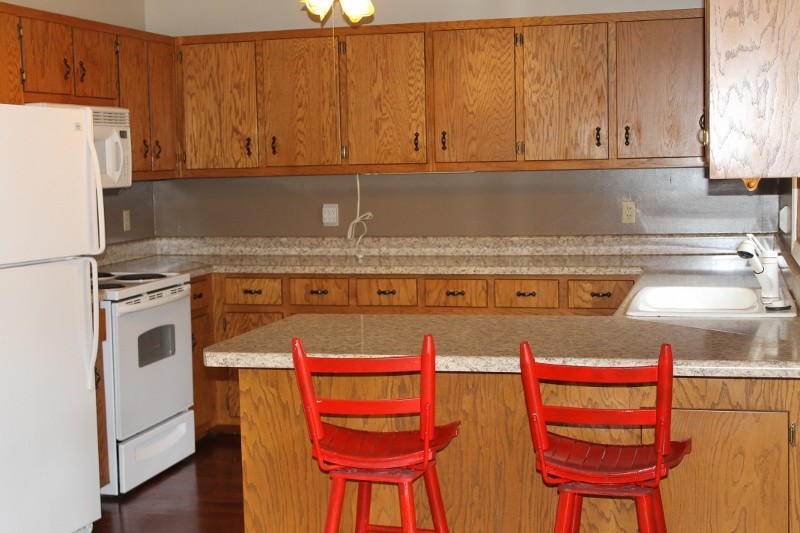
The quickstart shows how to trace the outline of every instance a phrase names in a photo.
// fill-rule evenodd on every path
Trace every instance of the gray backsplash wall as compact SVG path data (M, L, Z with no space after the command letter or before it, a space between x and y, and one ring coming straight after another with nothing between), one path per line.
M762 180L757 192L747 192L740 180L720 181L707 179L705 168L688 169L484 172L478 173L382 175L361 175L361 213L371 211L375 218L367 222L369 236L469 236L732 233L776 231L781 180ZM356 175L173 180L134 184L133 188L106 196L109 242L119 242L153 236L344 236L356 212ZM321 221L322 203L339 203L340 227L323 227ZM621 201L636 201L636 223L621 224ZM122 208L131 210L132 231L122 232Z

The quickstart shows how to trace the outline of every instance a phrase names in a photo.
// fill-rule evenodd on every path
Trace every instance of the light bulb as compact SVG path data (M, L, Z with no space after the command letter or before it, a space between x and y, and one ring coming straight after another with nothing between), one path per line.
M354 24L360 21L362 17L374 15L374 7L371 0L339 0L344 13Z
M331 8L333 4L333 0L299 0L303 3L305 3L307 10L313 14L319 16L321 21L325 17Z

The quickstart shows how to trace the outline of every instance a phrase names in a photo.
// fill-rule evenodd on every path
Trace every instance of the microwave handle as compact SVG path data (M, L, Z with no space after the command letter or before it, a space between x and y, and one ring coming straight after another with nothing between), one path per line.
M113 145L116 161L116 167L114 170L113 178L116 183L120 179L124 165L124 154L122 142L118 132L115 130L110 140Z

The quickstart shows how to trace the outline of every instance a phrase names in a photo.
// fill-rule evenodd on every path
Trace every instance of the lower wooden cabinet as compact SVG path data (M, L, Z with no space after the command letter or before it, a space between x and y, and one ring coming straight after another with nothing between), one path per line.
M452 307L485 308L488 303L488 281L484 279L425 279L425 305L429 307Z
M346 278L291 278L289 281L289 299L290 303L295 305L340 306L346 306L349 302L349 280Z
M361 306L416 306L418 301L417 294L417 280L412 278L358 278L356 282L356 305Z
M205 313L192 318L191 326L192 332L192 354L194 403L193 405L195 425L195 438L198 439L205 435L215 422L216 406L216 383L220 381L220 376L227 376L227 371L223 369L206 367L203 360L203 349L213 343L212 317Z
M634 284L634 280L604 280L589 279L585 280L569 280L567 284L569 309L617 309L629 292Z
M559 307L559 281L554 279L505 279L494 281L494 306L502 308L546 308L553 309Z

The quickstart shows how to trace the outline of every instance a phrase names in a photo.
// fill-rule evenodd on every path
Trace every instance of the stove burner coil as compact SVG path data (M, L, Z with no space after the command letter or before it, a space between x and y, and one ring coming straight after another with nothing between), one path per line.
M117 276L116 279L122 281L142 281L158 279L165 278L166 275L158 273L135 273L131 274L126 274Z

